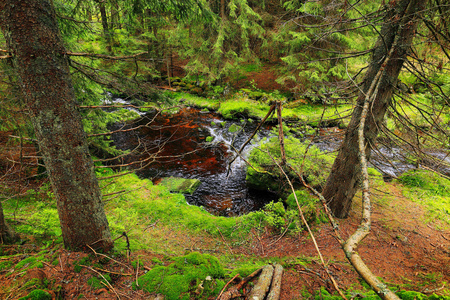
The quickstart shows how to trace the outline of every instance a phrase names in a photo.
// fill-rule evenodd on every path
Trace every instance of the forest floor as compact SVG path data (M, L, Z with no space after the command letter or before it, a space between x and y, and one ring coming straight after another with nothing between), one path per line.
M397 289L418 291L427 294L450 295L450 227L438 220L431 220L425 207L406 198L402 193L402 186L395 182L384 183L383 189L373 191L373 216L371 233L359 246L358 251L371 270L391 286ZM91 253L87 262L82 260L89 255L85 253L64 250L61 242L46 246L44 255L42 248L31 236L21 238L25 243L18 245L0 245L0 265L8 260L10 266L15 266L20 262L34 257L43 264L39 267L22 271L12 268L0 268L0 299L17 299L27 295L31 287L44 286L54 299L156 299L156 296L133 287L138 277L156 266L155 261L171 263L163 249L157 253L145 250L133 251L128 255L105 256ZM281 261L285 268L281 288L281 300L310 298L323 288L333 294L334 290L321 264L311 238L305 230L294 236L275 233L268 229L261 234L255 233L242 239L247 241L237 247L220 237L213 237L207 234L194 235L190 232L184 232L182 228L173 228L167 225L155 223L148 230L164 236L166 244L176 245L187 252L194 251L209 253L217 257L224 255L233 255L242 259L263 259ZM364 288L359 276L347 260L328 223L313 225L313 232L326 263L341 289L345 291L358 291ZM339 220L341 235L346 238L358 227L361 213L360 199L355 199L349 218ZM275 75L255 73L250 74L258 88L270 90L280 88L275 81ZM111 277L110 283L92 283L92 278L107 275ZM143 264L137 268L136 260Z
M418 291L427 294L433 293L448 295L450 278L450 229L436 221L424 222L426 213L421 205L411 202L402 196L401 189L396 183L386 183L385 188L395 197L390 197L389 202L377 201L373 208L373 223L370 235L363 241L358 250L364 260L376 275L398 289ZM128 256L107 257L99 254L93 259L101 263L101 267L79 264L77 271L77 262L88 254L66 251L58 244L49 247L46 255L54 258L54 263L44 263L42 268L36 268L19 273L9 269L0 272L0 299L16 299L27 294L22 287L30 282L46 283L54 299L147 299L153 299L153 296L141 290L134 290L132 283L136 281L137 277L153 267L155 259L164 261L165 255L142 250L133 252ZM194 236L181 232L175 233L166 228L168 243L175 243L183 245L187 251L213 252L214 256L229 254L251 258L281 258L285 267L281 289L281 300L302 299L324 288L330 292L334 291L321 265L316 251L310 238L305 231L295 236L282 236L268 232L259 235L255 234L245 243L237 248L224 243L222 239L204 235ZM328 223L314 226L314 235L329 268L341 289L345 291L361 290L361 283L358 275L347 261ZM2 246L3 255L0 260L13 260L13 266L28 257L38 256L41 249L30 238L25 245ZM345 237L351 234L358 225L360 207L355 200L350 217L340 221L340 230ZM89 279L100 274L110 274L111 285L92 286ZM139 259L144 264L139 268L130 263ZM298 263L297 259L307 259L309 264ZM374 197L382 199L383 195L376 191Z

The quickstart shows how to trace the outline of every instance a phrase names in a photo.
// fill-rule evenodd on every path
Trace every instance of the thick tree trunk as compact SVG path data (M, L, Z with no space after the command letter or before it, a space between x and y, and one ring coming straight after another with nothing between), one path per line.
M375 76L382 67L384 69L377 95L371 107L364 131L366 141L366 156L370 158L370 146L374 143L377 136L387 109L391 102L391 97L400 71L406 58L417 27L418 19L428 0L401 0L391 2L393 6L389 8L384 24L374 50L372 61L366 74L363 85L363 91L357 100L357 104L354 110L348 127L347 132L322 193L329 205L334 215L339 218L347 217L351 206L352 200L359 186L361 170L358 154L358 136L357 132L365 96ZM383 64L384 60L390 51L394 51L392 57Z
M95 176L93 163L89 154L80 114L77 109L66 54L55 17L55 13L51 0L2 0L0 4L0 25L8 44L21 84L29 112L56 198L65 247L71 249L83 249L88 244L107 251L113 246L97 180Z

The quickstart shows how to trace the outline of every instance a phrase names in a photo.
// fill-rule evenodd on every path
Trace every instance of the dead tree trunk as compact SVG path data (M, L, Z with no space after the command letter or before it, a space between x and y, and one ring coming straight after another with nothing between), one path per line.
M372 60L363 82L363 86L342 144L322 193L334 215L339 218L344 218L348 216L353 198L360 184L361 168L358 153L358 129L366 93L379 70L385 68L380 81L379 92L373 102L364 129L365 143L369 145L366 149L366 157L370 157L370 146L374 143L386 112L391 102L391 98L398 76L409 51L417 26L420 14L426 6L427 0L401 0L391 2L385 21L374 49ZM385 64L381 64L390 51L394 51L392 56ZM400 41L395 43L396 38Z
M89 153L80 115L77 109L66 53L55 16L54 8L51 0L24 0L19 2L14 0L2 0L0 4L0 26L6 39L19 77L29 113L51 182L56 199L64 243L68 249L82 249L87 245L109 251L113 245L110 235L108 223L104 212L101 195L92 160Z

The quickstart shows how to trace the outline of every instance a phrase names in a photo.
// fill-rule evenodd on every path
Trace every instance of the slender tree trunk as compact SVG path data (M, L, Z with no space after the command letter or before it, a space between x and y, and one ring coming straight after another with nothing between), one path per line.
M221 0L220 9L221 19L224 20L226 19L225 8L226 5L225 0Z
M97 0L99 7L101 17L101 21L103 29L104 37L105 37L107 46L106 47L108 52L112 52L112 38L110 29L108 23L106 9L104 4L105 0Z
M3 244L13 242L16 236L14 232L12 230L6 223L3 212L2 202L0 200L0 244Z
M104 212L101 195L92 160L89 154L80 114L77 109L66 54L56 20L52 0L2 0L0 4L0 25L8 44L17 71L38 142L43 156L56 199L64 243L68 249L85 249L86 244L108 251L113 245L110 235L108 223Z
M371 83L380 69L384 68L379 91L372 105L364 130L366 142L366 157L370 157L370 146L374 143L377 136L387 109L391 103L391 97L400 71L406 58L415 34L420 13L425 7L428 0L401 0L391 2L384 24L374 50L372 61L365 76L362 89L363 91L357 100L357 104L353 112L345 137L326 183L322 194L327 200L334 215L339 218L344 218L348 216L353 198L360 184L361 169L358 154L358 130L363 104ZM383 60L392 49L393 53L392 57L382 66Z

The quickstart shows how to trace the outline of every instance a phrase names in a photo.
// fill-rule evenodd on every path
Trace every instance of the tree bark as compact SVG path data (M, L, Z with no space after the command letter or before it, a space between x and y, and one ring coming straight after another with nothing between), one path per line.
M13 242L15 240L16 236L14 232L6 223L3 212L2 202L0 200L0 244L5 244Z
M375 141L387 110L391 102L391 98L398 76L409 51L417 26L420 14L425 7L428 0L401 0L399 1L392 1L388 11L377 42L375 46L371 64L365 76L361 93L357 100L357 104L353 112L345 137L324 188L322 193L334 215L339 218L344 218L348 216L353 198L360 185L361 168L358 155L358 127L365 98L371 84L380 69L384 68L378 93L372 104L364 130L367 158L370 158L371 146ZM392 48L393 56L384 64L382 63ZM399 42L394 41L399 38Z
M248 296L248 299L255 300L263 300L265 297L270 288L274 271L274 267L270 265L266 265L263 269L259 279L258 281L253 288Z
M112 51L112 38L110 29L108 23L106 10L105 3L104 5L105 0L96 0L99 6L100 13L104 36L105 37L107 46L106 47L107 51L110 52Z
M51 0L5 0L0 2L0 26L4 34L18 74L20 79L27 106L51 182L56 199L65 248L83 250L87 244L97 249L110 250L113 245L110 235L108 223L104 211L99 187L94 171L94 167L88 149L80 115L76 107L76 102L70 75L67 57L56 21L54 8Z
M220 14L222 21L226 19L225 8L226 5L225 0L221 0L220 7Z
M283 268L280 264L276 264L273 276L269 294L268 295L266 299L267 300L279 300L281 292L282 276L283 272Z

